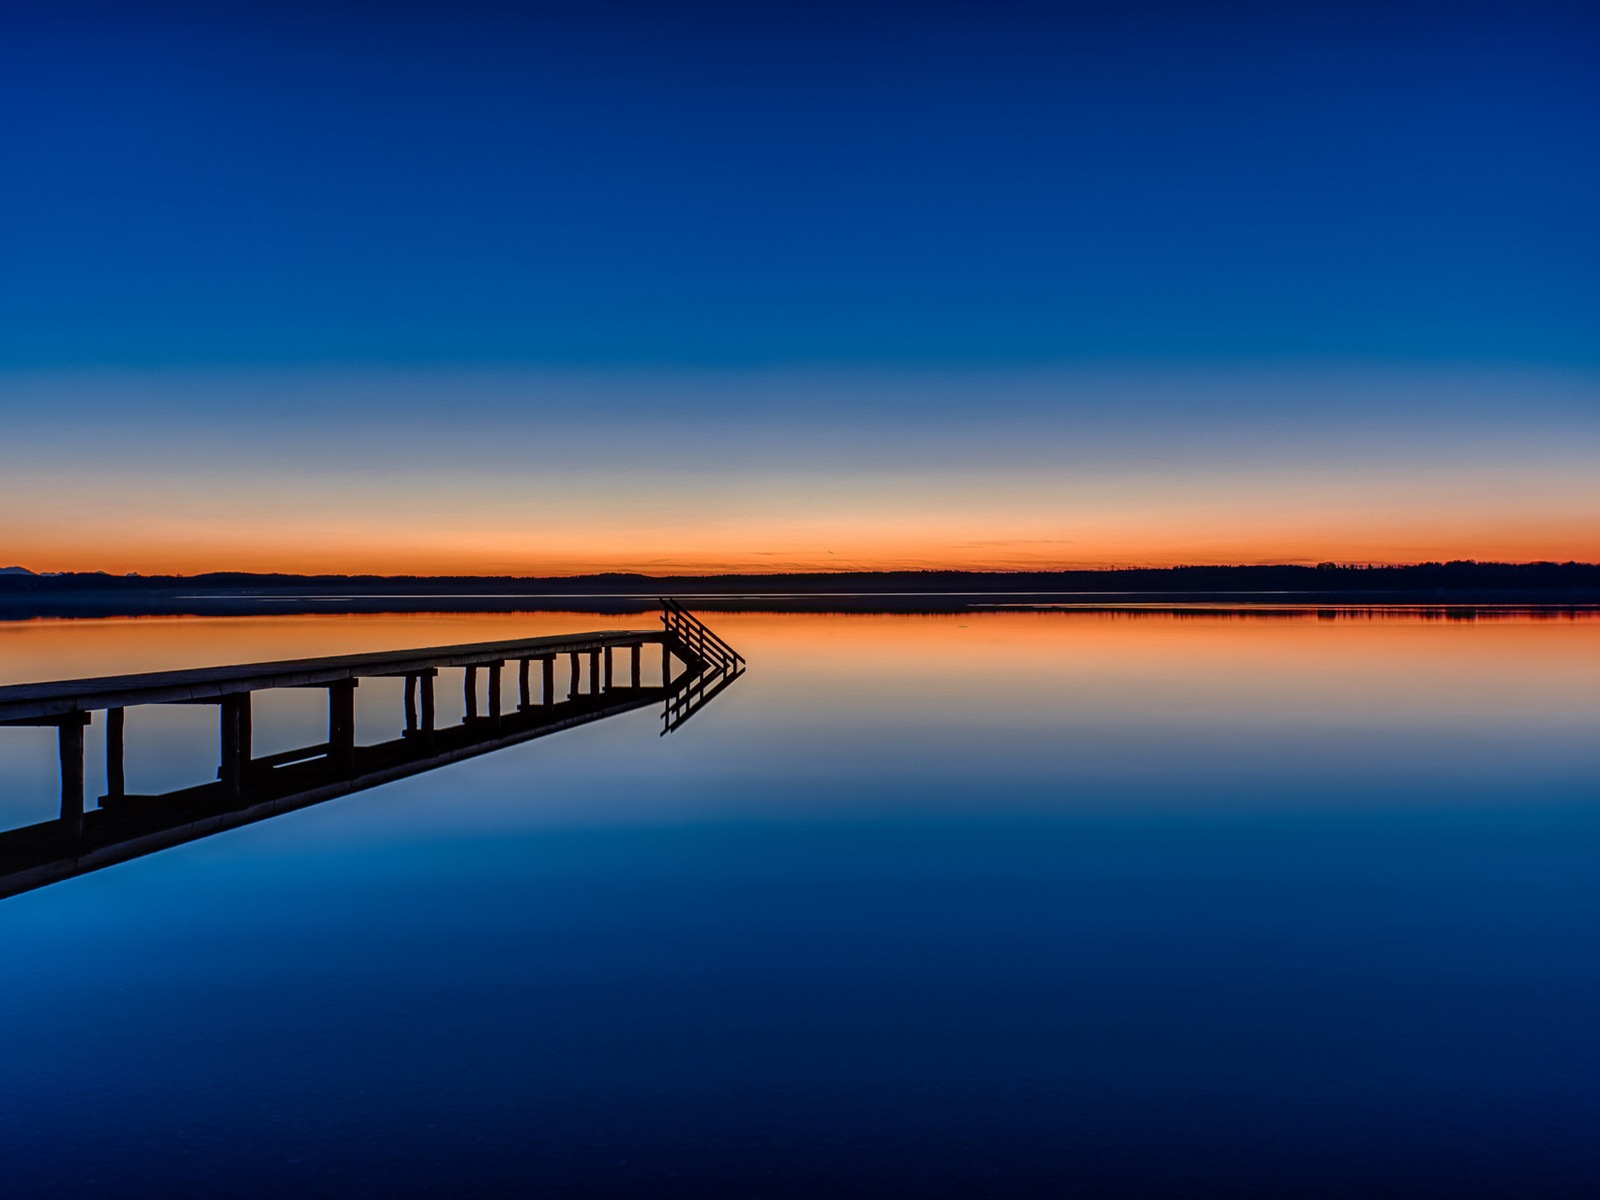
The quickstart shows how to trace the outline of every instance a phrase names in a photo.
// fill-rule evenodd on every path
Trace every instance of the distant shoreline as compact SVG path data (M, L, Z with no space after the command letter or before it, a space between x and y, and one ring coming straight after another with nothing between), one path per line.
M323 612L533 611L640 612L653 609L658 596L671 595L708 610L943 612L995 607L1154 608L1209 612L1314 608L1481 607L1536 610L1589 609L1600 606L1600 564L1568 563L1501 564L1464 562L1393 567L1325 567L1252 566L1011 573L967 572L881 572L655 577L620 573L557 578L314 576L220 573L184 577L0 574L0 619L176 614L208 615Z

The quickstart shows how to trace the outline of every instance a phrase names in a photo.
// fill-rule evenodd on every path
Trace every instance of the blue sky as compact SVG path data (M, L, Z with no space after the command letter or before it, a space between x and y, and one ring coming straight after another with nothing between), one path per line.
M1114 358L1352 357L1593 364L1600 353L1600 273L1593 213L1600 210L1600 74L1593 71L1600 17L1584 5L1217 5L71 4L9 8L0 57L0 102L6 111L0 362L16 365L361 361L598 364L1005 363Z

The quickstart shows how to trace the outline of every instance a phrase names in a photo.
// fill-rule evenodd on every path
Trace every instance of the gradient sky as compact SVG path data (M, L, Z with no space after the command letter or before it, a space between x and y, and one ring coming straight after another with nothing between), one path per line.
M1498 558L1600 559L1600 18L1589 5L691 4L62 4L0 12L0 484L0 560L42 569L543 572Z

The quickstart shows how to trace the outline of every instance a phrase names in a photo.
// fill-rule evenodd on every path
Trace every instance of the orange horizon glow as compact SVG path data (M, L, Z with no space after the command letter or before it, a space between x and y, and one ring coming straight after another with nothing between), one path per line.
M1600 560L1600 497L1575 503L1570 480L1496 491L1487 483L1442 475L1372 484L1356 492L1338 480L1267 481L1215 489L1190 480L1114 481L1076 492L1046 477L970 475L889 480L855 478L796 483L739 480L696 496L661 499L638 486L569 497L556 488L518 488L516 481L451 485L449 497L409 496L384 480L337 504L306 481L241 480L215 499L189 481L120 499L96 487L84 488L75 502L0 513L0 566L18 564L33 570L192 575L220 571L299 574L557 577L612 572L695 575L914 570L1033 571L1146 567L1339 563L1401 564L1467 559L1511 562Z
M1512 562L1600 562L1600 543L1575 521L1530 535L1510 529L1475 537L1467 530L1448 536L1383 539L1329 535L1298 544L1242 538L1177 541L1152 534L1120 541L1059 543L1053 539L988 539L982 550L967 539L926 537L893 541L856 535L832 539L833 545L791 545L780 551L751 551L749 537L707 536L693 549L595 541L580 547L572 537L555 537L548 551L528 546L531 539L484 535L420 541L375 528L362 537L317 541L306 536L240 537L229 543L148 536L144 541L85 539L75 543L12 536L0 544L0 566L19 565L35 571L190 576L216 572L317 575L558 577L612 573L655 575L771 574L941 570L999 572L1255 565L1314 565L1320 562L1385 566L1457 560Z
M549 577L615 572L692 575L931 570L1022 571L1223 565L1600 560L1599 427L1586 403L1600 383L1442 376L1256 379L1086 380L1068 373L1019 392L1003 378L807 381L755 376L649 384L597 377L584 385L532 376L501 382L420 378L391 410L371 400L406 383L403 378L190 380L160 376L30 383L34 417L0 427L0 567L192 576L208 572ZM717 401L667 403L704 385ZM1273 407L1298 387L1319 402ZM1544 410L1521 398L1548 394Z

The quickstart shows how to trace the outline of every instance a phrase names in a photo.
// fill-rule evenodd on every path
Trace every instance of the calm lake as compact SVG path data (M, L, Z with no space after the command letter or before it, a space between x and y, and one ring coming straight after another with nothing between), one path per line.
M631 712L0 901L0 1193L10 1197L107 1195L1212 1196L1595 1196L1600 1186L1600 621L1592 617L989 611L936 616L708 614L707 623L749 659L749 672L666 738L657 710ZM651 625L656 618L543 613L17 622L0 625L0 684ZM127 731L128 789L154 792L216 778L217 711L176 706L132 710ZM55 732L0 728L0 823L9 828L55 815ZM256 754L326 734L325 695L288 690L257 695ZM357 691L358 738L395 736L400 680L367 680ZM98 716L87 741L90 803L105 787ZM463 699L441 674L439 722L461 720Z

